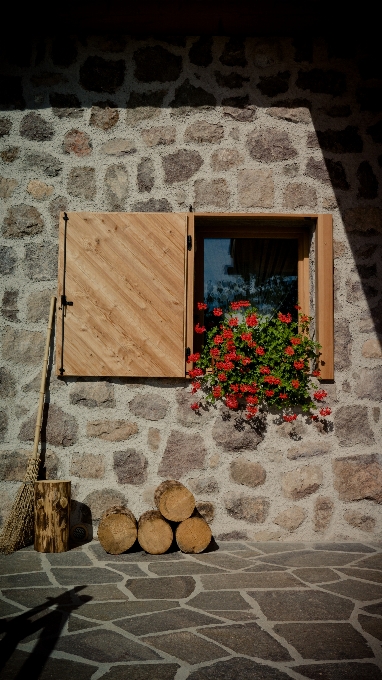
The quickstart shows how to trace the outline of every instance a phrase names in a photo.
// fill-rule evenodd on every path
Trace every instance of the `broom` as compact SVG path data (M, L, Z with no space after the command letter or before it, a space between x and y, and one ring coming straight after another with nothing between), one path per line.
M0 535L0 552L9 554L28 545L33 541L34 515L34 483L38 477L40 458L38 450L44 403L46 378L51 335L56 299L53 295L51 300L48 326L40 388L39 402L32 454L28 460L26 473L22 484L18 492L3 530Z

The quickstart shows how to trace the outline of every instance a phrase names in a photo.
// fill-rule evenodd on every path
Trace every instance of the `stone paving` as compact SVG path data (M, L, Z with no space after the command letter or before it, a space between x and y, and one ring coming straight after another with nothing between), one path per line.
M148 555L137 548L119 556L107 555L98 542L94 541L63 554L41 555L29 548L13 555L0 557L1 618L0 653L0 679L115 680L285 680L289 678L321 680L382 680L382 546L368 543L254 543L250 541L222 541L203 554L191 556L176 551L160 556Z

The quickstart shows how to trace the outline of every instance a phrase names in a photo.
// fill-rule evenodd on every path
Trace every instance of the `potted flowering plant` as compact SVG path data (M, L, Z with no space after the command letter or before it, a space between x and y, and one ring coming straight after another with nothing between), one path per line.
M224 315L221 308L213 308L213 314L216 318L217 325L207 332L204 326L196 325L195 332L206 335L202 352L191 354L188 358L189 363L193 362L194 366L188 373L192 379L191 390L195 395L200 390L204 391L206 401L210 403L221 401L230 409L236 410L243 406L248 421L258 414L259 408L276 407L283 410L283 421L290 422L298 418L292 409L297 406L309 414L328 394L313 381L321 374L318 369L311 370L311 365L316 366L320 347L309 335L309 328L312 318L301 314L297 304L299 321L294 321L290 313L284 314L280 312L271 318L261 317L248 301L230 302L229 312ZM319 411L320 416L325 417L331 414L330 408L322 407ZM200 402L195 401L190 408L199 410ZM207 308L206 303L198 303L199 311ZM319 414L311 414L312 418L317 419Z

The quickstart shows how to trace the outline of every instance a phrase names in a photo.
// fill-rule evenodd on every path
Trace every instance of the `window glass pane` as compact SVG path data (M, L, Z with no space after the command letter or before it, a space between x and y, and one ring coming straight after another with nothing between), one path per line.
M205 238L204 243L204 300L208 305L205 315L205 323L208 327L216 324L216 318L212 314L212 308L220 307L227 312L230 301L242 299L249 300L263 315L271 315L278 311L285 313L290 312L296 320L297 313L294 307L297 302L298 239L232 238Z

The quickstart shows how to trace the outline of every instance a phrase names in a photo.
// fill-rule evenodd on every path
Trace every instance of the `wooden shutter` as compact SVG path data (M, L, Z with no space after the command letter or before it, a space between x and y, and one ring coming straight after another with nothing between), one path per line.
M104 376L185 377L187 215L181 214L145 213L68 213L66 241L66 299L74 305L66 307L64 322L64 335L61 331L62 311L59 312L57 328L57 373L61 363L61 347L63 347L64 376ZM64 270L64 218L60 217L59 296L61 296Z

